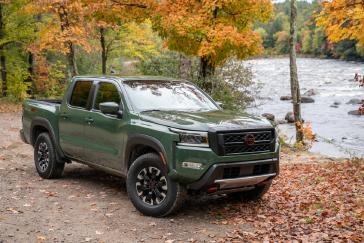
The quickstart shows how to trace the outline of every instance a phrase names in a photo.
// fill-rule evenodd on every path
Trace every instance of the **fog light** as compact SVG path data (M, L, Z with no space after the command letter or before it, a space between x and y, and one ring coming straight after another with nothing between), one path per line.
M201 163L191 162L182 162L182 166L183 168L196 169L200 169L202 168L202 164Z

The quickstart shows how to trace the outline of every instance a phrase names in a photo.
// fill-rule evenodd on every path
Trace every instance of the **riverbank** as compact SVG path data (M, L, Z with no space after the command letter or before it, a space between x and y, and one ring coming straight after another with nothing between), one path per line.
M299 53L298 55L297 53L297 58L310 58L314 59L331 60L342 61L351 62L355 62L364 63L364 59L360 58L344 59L336 58L332 56L319 55L319 56L311 54L305 54ZM289 54L281 54L267 53L263 53L262 55L251 57L253 58L248 58L247 60L263 59L282 58L289 58Z
M364 116L358 116L350 115L349 112L359 109L360 104L352 101L364 99L364 87L359 87L359 83L354 81L354 73L364 73L364 63L350 62L326 59L298 58L297 60L299 81L300 81L301 94L307 96L311 103L303 103L301 106L302 116L306 123L310 123L313 131L317 136L317 141L309 151L333 157L364 157ZM249 113L260 115L264 113L272 113L278 121L285 121L285 117L287 113L292 111L292 103L288 100L281 100L281 96L290 96L289 58L270 58L268 59L259 59L244 61L244 64L252 68L254 78L254 82L258 83L262 87L256 98L256 103L254 107L248 109ZM293 143L295 130L293 124L280 124L279 128L281 132L287 139L287 143Z
M295 152L287 148L282 148L280 174L274 181L272 188L258 203L247 203L235 201L227 197L214 197L192 198L187 201L179 213L170 217L161 219L146 217L137 212L128 199L123 180L76 163L67 164L63 177L58 180L41 180L33 167L33 150L30 146L21 142L18 135L21 124L21 112L16 112L0 113L0 189L0 242L178 242L206 242L277 241L297 240L310 242L315 241L353 241L360 242L364 240L364 160L356 160L334 159L306 152Z

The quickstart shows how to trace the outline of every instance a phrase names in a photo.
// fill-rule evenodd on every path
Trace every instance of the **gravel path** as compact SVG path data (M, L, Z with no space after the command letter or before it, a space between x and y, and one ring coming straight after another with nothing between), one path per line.
M43 180L37 174L34 167L32 147L22 142L17 134L21 126L21 113L0 113L0 243L11 242L176 242L180 241L187 242L213 242L218 241L235 229L249 230L249 226L243 225L232 226L212 224L216 216L210 212L214 206L226 202L222 199L190 199L183 208L179 214L168 218L159 219L144 216L137 212L127 197L124 180L113 177L84 165L74 163L66 165L63 178L56 180Z

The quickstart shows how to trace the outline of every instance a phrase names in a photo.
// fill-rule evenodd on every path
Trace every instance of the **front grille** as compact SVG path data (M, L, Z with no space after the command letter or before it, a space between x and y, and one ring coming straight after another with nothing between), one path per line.
M222 133L218 134L219 140L220 151L221 151L223 155L241 154L250 153L260 153L272 151L274 150L274 136L275 138L274 130L266 130L264 131L249 131L229 133Z

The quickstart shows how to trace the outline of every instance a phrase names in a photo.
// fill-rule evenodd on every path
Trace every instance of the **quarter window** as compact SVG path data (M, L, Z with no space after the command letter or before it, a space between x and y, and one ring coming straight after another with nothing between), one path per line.
M111 83L101 82L100 82L95 102L94 109L99 110L99 104L105 102L114 102L118 104L120 104L121 100L119 92L115 85Z
M88 99L92 85L92 81L76 81L70 101L70 105L78 107L85 108L87 107Z

